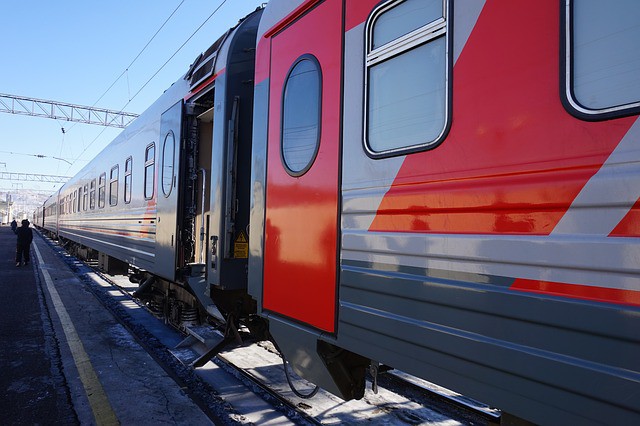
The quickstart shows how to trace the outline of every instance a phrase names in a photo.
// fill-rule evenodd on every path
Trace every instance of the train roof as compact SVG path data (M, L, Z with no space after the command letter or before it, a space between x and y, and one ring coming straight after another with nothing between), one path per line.
M257 14L262 13L264 7L258 7L255 11L240 19L236 25L228 30L222 35L204 52L197 56L193 63L189 67L189 68L183 79L190 81L190 87L193 88L220 72L225 67L230 43L224 43L228 40L232 40L235 32L239 30L242 24Z

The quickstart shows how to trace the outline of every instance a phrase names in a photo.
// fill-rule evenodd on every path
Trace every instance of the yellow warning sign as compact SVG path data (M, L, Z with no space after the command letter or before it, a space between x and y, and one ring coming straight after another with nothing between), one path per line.
M244 231L241 231L237 237L234 242L234 258L248 258L248 254L249 250L248 241L247 237Z

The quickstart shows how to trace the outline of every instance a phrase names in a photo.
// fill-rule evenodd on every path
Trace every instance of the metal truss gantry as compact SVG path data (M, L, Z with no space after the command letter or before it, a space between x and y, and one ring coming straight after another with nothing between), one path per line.
M112 127L124 128L139 115L137 114L77 105L58 102L18 96L0 93L0 112L56 119L87 124L93 124Z
M0 180L13 180L42 182L57 183L64 183L68 181L71 177L65 176L48 175L38 174L15 173L13 172L0 172Z

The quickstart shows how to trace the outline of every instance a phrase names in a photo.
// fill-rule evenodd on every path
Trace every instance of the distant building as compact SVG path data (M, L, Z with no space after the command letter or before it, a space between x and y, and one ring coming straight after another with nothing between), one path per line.
M1 222L3 225L9 223L11 219L9 218L12 214L11 209L13 203L9 201L4 200L0 200L0 218Z

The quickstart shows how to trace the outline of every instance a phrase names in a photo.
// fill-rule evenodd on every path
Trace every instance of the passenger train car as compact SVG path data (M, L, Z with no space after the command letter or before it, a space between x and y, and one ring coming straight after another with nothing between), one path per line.
M506 413L538 423L585 424L631 424L640 418L640 129L640 3L583 1L313 0L272 0L226 33L192 64L187 73L36 213L36 224L72 244L126 264L142 282L140 295L156 299L176 321L211 315L248 327L259 337L272 339L297 373L345 399L363 397L366 373L376 374L384 366L397 368L501 408Z

